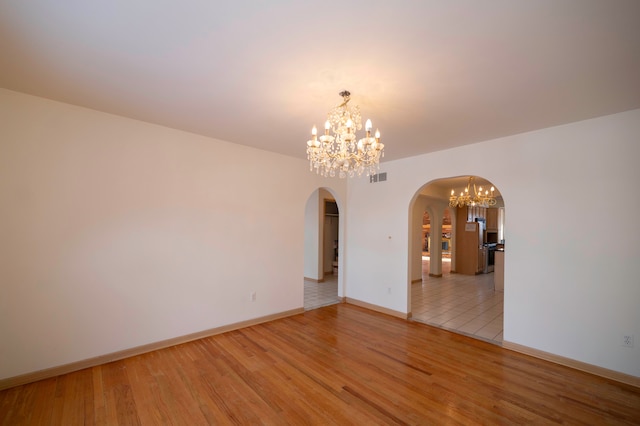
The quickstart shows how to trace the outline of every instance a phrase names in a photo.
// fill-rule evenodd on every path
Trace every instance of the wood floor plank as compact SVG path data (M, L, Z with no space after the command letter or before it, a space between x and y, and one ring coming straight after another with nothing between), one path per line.
M406 321L347 304L339 304L211 337L0 392L0 425L63 424L222 424L460 424L612 424L629 425L640 424L640 389L504 349L492 344L418 323Z
M94 398L93 402L94 408L94 419L96 425L101 425L106 424L106 405L102 374L102 366L98 366L91 369L93 388L93 394Z
M127 376L125 362L123 361L116 361L102 366L102 373L106 406L106 420L108 425L141 425L138 412L132 393L130 382Z
M53 397L56 387L57 378L50 378L52 379L42 380L25 387L16 387L0 394L0 425L26 424L49 425L52 417L53 403Z

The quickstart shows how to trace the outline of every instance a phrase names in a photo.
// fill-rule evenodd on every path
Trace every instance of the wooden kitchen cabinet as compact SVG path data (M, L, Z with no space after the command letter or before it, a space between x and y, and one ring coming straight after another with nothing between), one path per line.
M486 211L486 230L489 231L498 231L498 208L487 208Z

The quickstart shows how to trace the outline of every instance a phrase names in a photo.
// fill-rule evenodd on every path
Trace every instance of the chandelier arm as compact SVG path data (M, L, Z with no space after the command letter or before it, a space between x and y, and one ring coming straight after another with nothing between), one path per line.
M449 198L449 206L452 207L476 206L481 207L488 207L495 206L497 202L494 195L494 187L491 187L491 193L488 189L483 194L481 186L479 190L476 185L474 176L470 176L465 190L458 196L455 195L455 191L452 189L451 195ZM471 194L471 189L473 186L473 194Z

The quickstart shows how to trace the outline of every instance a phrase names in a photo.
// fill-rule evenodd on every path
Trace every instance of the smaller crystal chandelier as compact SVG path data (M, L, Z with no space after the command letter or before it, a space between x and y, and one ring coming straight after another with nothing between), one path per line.
M334 177L337 171L339 177L343 178L347 176L352 177L356 174L360 176L365 170L368 175L374 175L379 168L379 159L384 156L384 144L380 142L380 133L376 129L375 137L371 136L372 123L370 119L365 123L366 136L358 141L355 132L363 128L359 106L350 107L348 103L350 99L350 92L346 90L338 94L343 97L343 102L328 113L328 118L324 125L325 130L324 134L318 137L316 126L312 130L312 138L307 143L307 157L310 163L310 170L316 169L316 173L326 176Z
M449 204L450 207L462 207L466 206L481 207L488 207L496 205L496 200L494 194L495 189L492 185L490 189L483 192L483 187L476 187L475 181L475 177L470 176L466 188L457 197L454 190L452 188Z

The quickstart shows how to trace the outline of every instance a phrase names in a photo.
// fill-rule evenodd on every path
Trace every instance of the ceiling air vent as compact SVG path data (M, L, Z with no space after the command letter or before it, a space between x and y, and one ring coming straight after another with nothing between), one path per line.
M374 174L369 176L370 178L370 183L382 182L387 180L387 173L385 172L381 172L383 173Z

